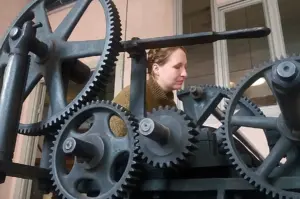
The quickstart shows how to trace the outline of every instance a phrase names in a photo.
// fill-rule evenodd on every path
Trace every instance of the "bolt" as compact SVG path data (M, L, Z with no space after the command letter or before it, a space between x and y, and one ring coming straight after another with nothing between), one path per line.
M200 87L195 86L191 86L189 90L190 92L194 97L198 98L202 97L203 91L204 90Z
M140 124L140 129L141 127L140 131L141 130L144 132L146 132L150 130L151 128L151 124L152 124L151 120L150 120L147 118L146 118L142 120Z
M10 37L14 40L18 38L20 34L20 29L17 27L15 27L11 29L10 33Z
M38 28L42 27L42 23L40 22L37 23L32 26L32 27L37 29Z
M291 62L288 61L280 63L277 67L276 70L276 71L280 78L284 79L285 80L290 80L296 76L297 74L297 69L295 64Z
M148 131L150 129L150 125L146 124L148 123L143 123L142 127L143 131Z
M73 146L74 144L72 139L67 139L64 144L65 151L66 150L70 150Z

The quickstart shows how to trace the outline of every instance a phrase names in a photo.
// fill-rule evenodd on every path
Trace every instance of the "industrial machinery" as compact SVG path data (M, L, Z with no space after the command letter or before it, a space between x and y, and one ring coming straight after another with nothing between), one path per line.
M265 37L271 32L268 28L260 27L222 32L207 32L146 39L133 38L128 41L121 41L121 21L117 10L112 0L98 0L104 11L106 22L106 34L104 40L86 41L68 41L70 34L92 0L79 0L55 31L51 30L45 9L43 0L34 0L22 11L4 37L1 46L0 60L2 84L0 109L0 153L1 183L5 182L6 176L12 176L28 179L38 179L40 187L44 192L54 192L57 197L69 199L82 198L95 198L100 199L113 198L136 199L173 198L242 199L255 198L259 199L276 198L300 198L299 186L299 143L300 121L298 91L300 84L300 73L299 56L292 56L265 63L244 77L235 88L230 89L209 85L196 85L178 91L178 98L182 101L184 109L180 110L175 107L158 107L150 113L145 112L146 57L146 49L175 46L184 46L208 43L222 40ZM120 105L110 101L102 100L105 89L113 74L119 52L128 52L132 60L130 106L128 110ZM44 78L50 100L49 114L40 123L24 124L19 122L23 102L41 78ZM42 160L39 168L12 162L17 133L29 136L45 136ZM265 78L281 110L279 117L268 117L250 100L243 95L244 91L261 76ZM262 157L241 133L243 126L262 129L266 137L270 151L266 158ZM119 116L125 123L128 131L125 137L114 137L108 125L111 115ZM70 102L66 102L65 93L69 81L80 83L85 85L79 94ZM87 57L101 55L100 61L94 71L90 71L89 67L80 62L79 58ZM222 123L217 129L203 124L211 114ZM79 125L89 117L93 117L93 121L89 129L83 133L78 130ZM75 156L73 167L69 170L65 167L65 157ZM220 109L220 103L226 106ZM285 163L280 162L285 157Z

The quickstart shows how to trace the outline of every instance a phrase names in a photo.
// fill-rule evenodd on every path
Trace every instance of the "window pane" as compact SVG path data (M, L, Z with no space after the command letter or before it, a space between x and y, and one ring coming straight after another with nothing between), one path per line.
M187 51L188 65L187 73L188 71L188 77L185 83L185 86L200 84L215 84L214 66L213 49L213 44L200 44L202 45L186 46ZM183 33L185 34L203 32L212 31L211 15L210 0L201 0L203 1L195 0L183 0Z
M252 68L257 66L262 63L270 59L270 55L267 36L262 38L231 40L227 40L228 52L228 57L230 77L230 81L231 85L236 85L244 75L251 71ZM232 11L225 14L226 30L231 30L265 26L264 11L261 3L253 5L247 7ZM269 88L265 81L258 81L250 87L246 92L245 95L250 98L259 106L263 106L275 104L275 101Z
M299 37L300 33L300 28L298 24L298 20L300 16L299 10L300 2L299 0L278 0L280 14L283 34L287 54L292 55L290 54L296 53L300 53L299 51L300 47Z

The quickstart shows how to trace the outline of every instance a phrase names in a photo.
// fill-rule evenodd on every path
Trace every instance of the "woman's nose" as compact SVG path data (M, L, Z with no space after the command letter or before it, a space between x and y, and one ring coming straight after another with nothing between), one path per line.
M181 76L186 77L187 77L187 72L185 68L184 68L181 73Z

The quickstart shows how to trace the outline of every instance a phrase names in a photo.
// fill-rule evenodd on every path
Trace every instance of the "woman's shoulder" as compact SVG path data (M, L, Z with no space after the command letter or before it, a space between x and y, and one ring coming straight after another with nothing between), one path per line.
M114 100L117 99L127 96L131 95L130 94L130 85L129 85L125 87L116 95L116 98L115 96Z
M127 108L129 107L130 90L130 85L129 85L125 87L116 95L112 101L118 104L119 104L124 107Z
M130 96L130 85L129 85L125 87L116 95L116 96L113 100L113 102L115 102L125 107L126 108L130 107L129 106ZM148 92L146 96L146 98L150 98L148 97L152 95L149 93L151 89L149 88L148 83L147 81L146 86L146 92Z

